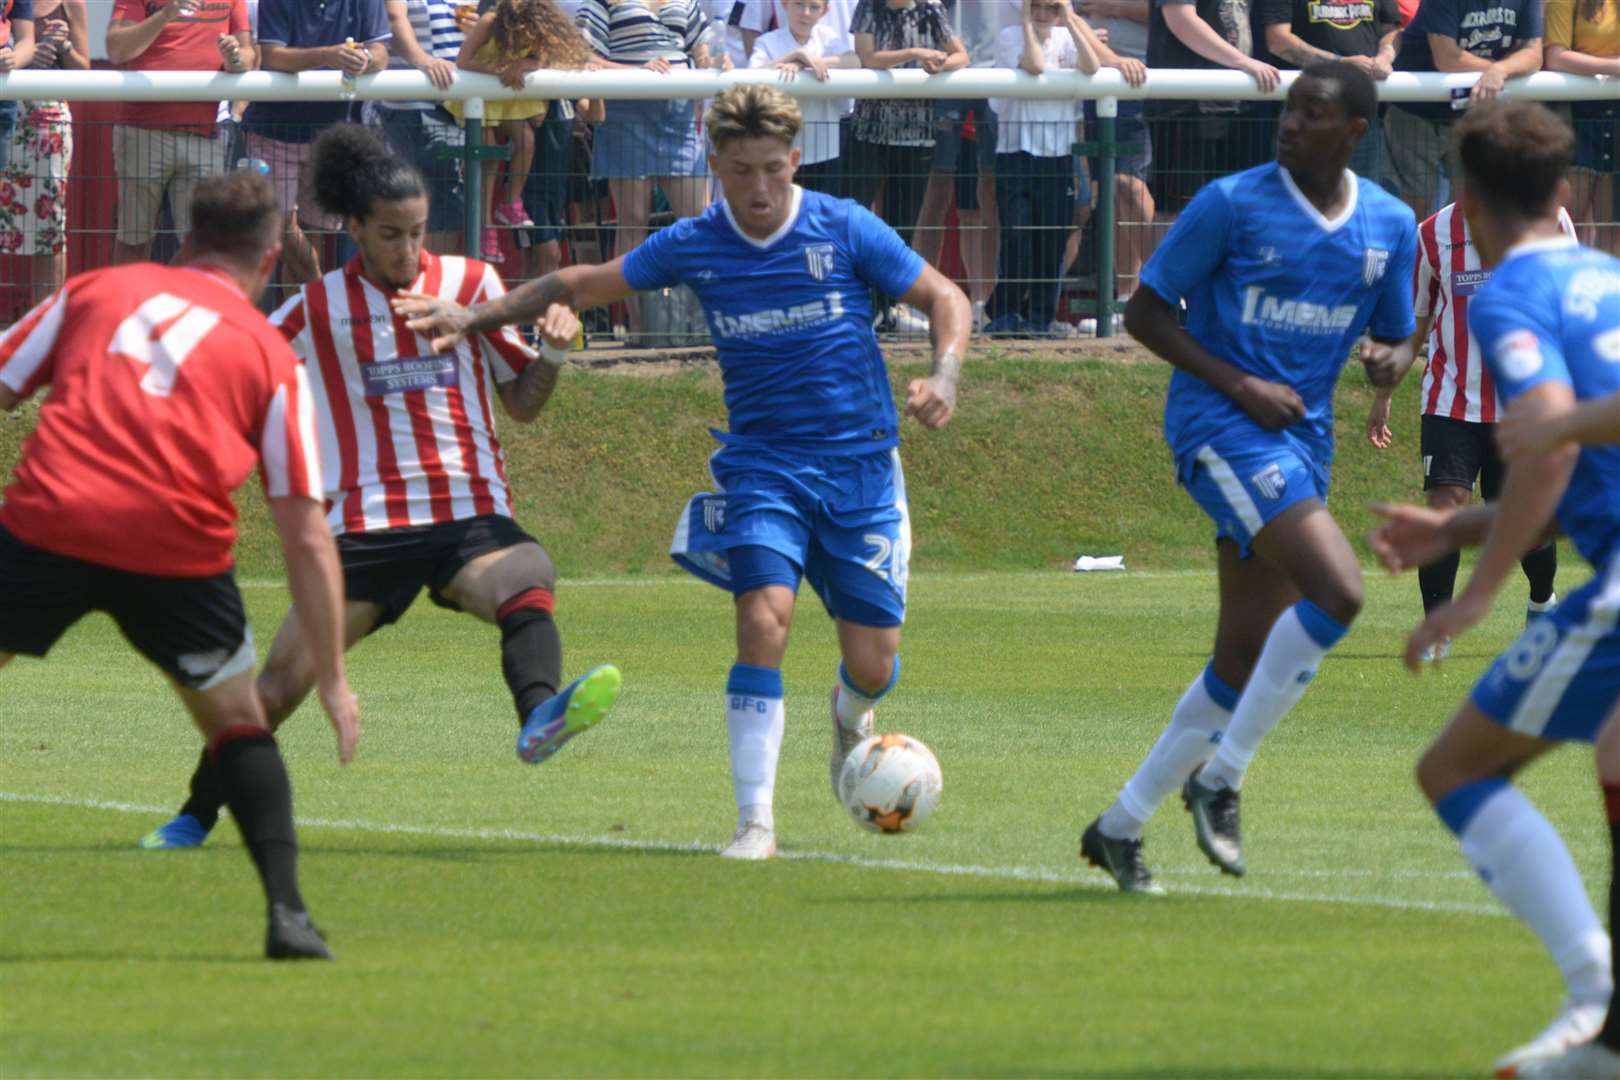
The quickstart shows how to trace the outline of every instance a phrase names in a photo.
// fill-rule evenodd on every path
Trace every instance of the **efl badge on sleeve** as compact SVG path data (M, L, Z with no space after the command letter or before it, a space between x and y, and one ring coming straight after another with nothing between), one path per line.
M803 249L808 271L815 280L824 281L834 271L835 247L831 244L808 245Z

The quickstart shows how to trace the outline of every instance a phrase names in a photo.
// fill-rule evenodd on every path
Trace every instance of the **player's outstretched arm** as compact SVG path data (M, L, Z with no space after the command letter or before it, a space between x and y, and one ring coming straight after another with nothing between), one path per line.
M528 423L536 419L553 393L562 367L579 334L582 325L573 310L562 304L552 304L538 324L543 346L537 359L524 369L517 380L500 385L499 392L504 409L511 418L521 423Z
M925 265L915 282L901 299L929 315L934 364L928 377L913 380L909 385L906 412L930 429L942 429L954 413L961 365L967 349L971 323L971 306L965 294L953 282L931 266Z
M394 311L406 317L409 329L430 335L431 346L436 353L454 348L463 338L509 325L539 320L552 304L562 304L576 311L612 303L628 296L633 291L624 276L622 256L604 265L572 265L524 284L497 299L467 308L447 300L416 293L403 293L393 301Z
M1533 422L1528 416L1511 413L1498 422L1494 433L1504 461L1513 463L1525 458L1539 457L1566 443L1593 444L1620 443L1620 392L1606 397L1579 402L1566 411L1554 413Z
M1181 326L1177 310L1152 288L1144 285L1133 294L1125 309L1125 327L1130 334L1161 358L1207 383L1239 405L1263 430L1276 431L1302 420L1305 414L1305 403L1293 388L1281 383L1268 382L1244 371L1210 353Z
M343 657L343 595L341 569L332 536L326 524L320 503L311 498L271 497L268 504L283 550L293 603L316 672L318 695L337 736L340 761L346 764L352 759L360 733L360 713L357 699L347 683Z
M1407 666L1416 671L1422 651L1444 638L1454 638L1478 623L1488 613L1494 596L1524 554L1545 540L1557 506L1567 486L1578 455L1577 447L1568 444L1540 456L1522 458L1508 470L1490 529L1467 585L1450 603L1434 610L1413 633L1407 648ZM1544 422L1547 417L1570 410L1574 395L1568 384L1549 381L1535 386L1512 402L1507 413L1527 416L1533 422Z

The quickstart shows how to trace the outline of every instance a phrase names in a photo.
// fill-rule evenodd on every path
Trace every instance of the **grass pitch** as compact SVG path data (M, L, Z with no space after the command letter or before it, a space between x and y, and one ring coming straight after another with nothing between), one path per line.
M731 655L730 607L720 592L673 575L564 582L559 601L571 672L610 659L626 672L621 707L599 728L538 769L519 764L493 629L422 605L350 656L367 723L357 762L340 770L324 720L308 707L282 733L302 824L304 892L339 956L336 965L273 965L259 959L263 926L257 883L228 821L200 852L145 853L133 843L177 804L198 747L167 690L100 618L76 628L49 664L17 660L0 678L0 1076L79 1075L1407 1077L1472 1075L1551 1017L1561 990L1530 933L1499 913L1409 780L1413 759L1522 618L1522 585L1439 673L1411 679L1395 658L1418 609L1414 582L1371 579L1368 609L1304 700L1263 747L1245 789L1250 876L1226 880L1201 861L1181 807L1168 804L1148 829L1148 855L1172 896L1128 899L1074 858L1079 829L1112 798L1203 661L1213 623L1213 577L1206 572L1108 575L916 573L901 682L879 725L926 739L945 768L944 804L918 834L884 839L856 831L828 793L825 696L835 661L832 633L807 592L786 669L789 719L776 807L783 859L741 866L714 857L734 824L719 694ZM1607 881L1606 846L1587 751L1569 748L1531 772L1524 787L1563 831L1593 887ZM285 607L281 588L246 590L261 641Z

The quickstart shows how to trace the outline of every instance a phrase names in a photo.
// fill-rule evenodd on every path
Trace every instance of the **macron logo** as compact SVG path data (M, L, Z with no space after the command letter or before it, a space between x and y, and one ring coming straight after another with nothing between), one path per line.
M1356 305L1344 305L1330 306L1292 299L1280 299L1269 294L1261 286L1251 286L1246 289L1241 320L1244 325L1252 325L1270 329L1316 334L1341 333L1353 325L1357 311Z

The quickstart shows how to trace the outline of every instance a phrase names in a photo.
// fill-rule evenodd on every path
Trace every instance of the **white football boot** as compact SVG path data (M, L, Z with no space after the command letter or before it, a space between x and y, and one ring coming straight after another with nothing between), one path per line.
M1561 1053L1528 1061L1517 1067L1514 1076L1526 1080L1620 1080L1620 1054L1600 1043L1594 1041L1581 1044Z
M843 762L854 747L874 733L874 711L868 710L862 714L856 727L847 727L839 721L837 704L840 687L835 684L829 697L831 720L833 730L830 763L830 780L834 798L840 798L839 780Z
M757 821L748 821L738 829L730 845L720 852L721 857L735 860L758 861L766 860L775 856L777 852L774 830Z
M1499 1077L1512 1077L1526 1075L1522 1070L1532 1061L1555 1056L1594 1038L1603 1025L1607 1011L1606 1003L1577 1003L1567 1000L1560 1012L1549 1025L1528 1042L1514 1049L1497 1060L1493 1066L1494 1074Z

